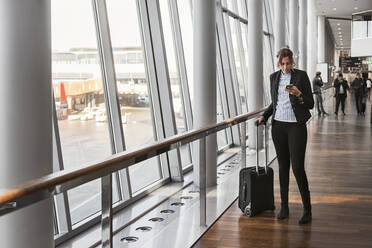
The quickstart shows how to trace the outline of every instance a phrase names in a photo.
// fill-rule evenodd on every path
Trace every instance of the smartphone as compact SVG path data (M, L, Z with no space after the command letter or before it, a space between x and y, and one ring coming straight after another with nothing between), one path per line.
M286 84L286 89L292 88L294 85L292 84L288 84L287 86Z

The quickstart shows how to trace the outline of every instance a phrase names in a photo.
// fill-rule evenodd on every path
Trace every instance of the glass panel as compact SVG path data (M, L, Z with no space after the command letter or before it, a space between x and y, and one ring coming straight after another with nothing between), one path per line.
M272 58L270 46L270 37L264 34L263 39L263 69L264 89L264 102L265 106L271 103L270 92L270 78L269 80L270 75L274 70L272 62Z
M268 25L268 17L266 15L266 3L264 0L263 7L263 31L269 32Z
M239 36L237 28L236 29L237 20L234 19L230 17L226 18L227 16L226 14L225 17L226 25L230 25L231 33L231 42L228 42L228 45L232 44L233 56L229 55L234 59L235 64L235 68L233 68L233 64L231 64L232 70L236 69L237 78L239 89L240 99L243 113L247 113L247 104L246 100L244 82L243 77L243 73L240 60L240 56L238 46L238 40L237 40Z
M193 29L192 22L193 24L192 16L192 12L190 4L190 0L177 0L179 16L180 20L181 32L183 46L185 57L185 61L187 73L188 83L191 101L193 103Z
M274 2L273 0L269 1L271 0L265 0L264 4L265 4L264 6L266 7L267 13L270 17L271 21L271 27L273 27L274 17Z
M245 0L237 0L239 13L243 18L247 18L247 13L243 13L245 12L242 10L246 9L242 6L245 4Z
M54 235L57 235L58 233L58 225L56 217L57 214L55 208L56 201L53 198L53 223Z
M247 74L246 76L248 79L248 72L249 74L248 65L248 26L245 24L241 23L240 25L241 25L242 38L243 48L246 64L245 65L246 68L245 69ZM248 93L249 89L247 84L246 93L248 97Z
M217 84L217 123L222 121L224 120L223 107L221 103L221 96L219 88ZM219 149L227 145L227 141L226 130L222 130L217 133L217 139L218 149Z
M368 21L368 37L372 37L372 21Z
M185 115L184 114L185 110L183 101L182 96L182 88L181 88L179 75L177 67L175 48L174 41L174 35L172 30L170 13L169 4L169 0L159 0L160 6L162 22L164 37L167 59L168 68L170 79L172 95L173 104L174 108L174 113L176 121L177 132L180 133L187 131ZM191 163L191 158L190 147L191 146L187 145L180 148L182 162L182 166L185 167Z
M148 86L148 81L145 68L143 48L137 7L136 0L107 0L107 7L114 57L119 101L121 110L121 115L125 140L126 149L129 150L155 141L155 137L150 104L151 104ZM129 172L131 180L132 191L134 193L162 178L158 157L156 157L129 167Z
M100 66L95 28L91 1L85 0L52 0L52 61L53 87L56 105L64 165L66 169L83 166L84 164L103 159L111 154L111 146L107 121L100 121L98 116L106 113ZM100 211L101 207L101 186L99 179L78 187L68 192L72 225ZM114 199L118 200L117 191L114 191Z
M233 5L232 1L237 1L235 0L227 0L224 2L227 2L227 6L223 5L226 7L231 11L235 13L233 6Z

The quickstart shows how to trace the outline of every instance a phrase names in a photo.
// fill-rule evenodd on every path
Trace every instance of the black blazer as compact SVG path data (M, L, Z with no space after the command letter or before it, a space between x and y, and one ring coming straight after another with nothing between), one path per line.
M290 82L298 88L302 93L302 99L297 97L293 95L289 95L290 101L298 124L299 123L306 123L308 119L310 119L311 115L309 110L314 107L314 101L310 81L308 76L306 72L301 70L295 69L291 69L291 78ZM271 99L272 101L267 110L263 113L265 124L271 115L275 116L278 97L278 92L281 70L279 70L270 75L270 85Z
M340 88L341 83L343 85L345 97L347 96L347 90L350 90L348 83L346 80L344 80L341 82L337 79L335 79L333 86L335 89L335 97L337 97L341 94L339 94Z

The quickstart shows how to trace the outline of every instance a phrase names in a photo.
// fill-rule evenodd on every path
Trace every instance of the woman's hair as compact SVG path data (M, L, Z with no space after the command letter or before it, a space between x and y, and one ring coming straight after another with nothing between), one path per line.
M282 59L286 57L289 57L289 59L293 66L294 65L295 65L293 57L293 53L289 48L285 47L283 48L281 48L277 54L278 61L277 62L277 66L280 67L281 65Z

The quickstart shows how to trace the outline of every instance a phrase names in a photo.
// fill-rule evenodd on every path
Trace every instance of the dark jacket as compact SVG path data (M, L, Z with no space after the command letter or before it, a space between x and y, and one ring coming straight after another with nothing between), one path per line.
M308 76L306 72L301 70L293 69L291 71L291 78L290 82L298 88L302 93L302 99L297 97L293 95L289 95L290 101L298 124L299 123L305 123L311 116L310 111L314 106L314 101L310 81ZM275 116L277 104L279 83L280 81L281 70L279 70L270 75L270 85L271 99L271 103L268 108L263 114L265 121L266 123L271 115Z
M313 80L313 90L314 94L320 94L321 92L321 87L323 86L323 82L321 78L319 77L315 77Z
M364 80L362 79L355 78L352 82L351 84L351 88L352 88L354 93L358 95L364 95L366 91L366 84Z
M338 97L339 96L340 86L342 83L345 93L346 97L347 95L347 90L350 90L348 83L346 80L344 80L341 82L337 79L335 79L333 86L335 89L335 97Z

